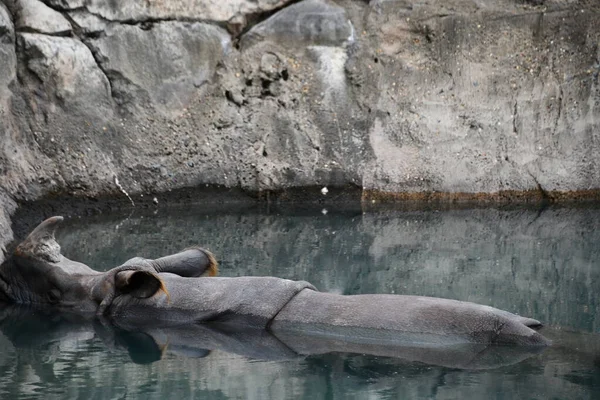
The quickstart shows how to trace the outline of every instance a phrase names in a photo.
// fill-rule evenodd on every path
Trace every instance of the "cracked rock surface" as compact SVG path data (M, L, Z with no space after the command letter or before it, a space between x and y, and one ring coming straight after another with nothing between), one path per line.
M70 10L85 9L86 12L109 21L133 23L137 22L167 20L202 21L211 21L217 23L228 23L245 26L247 22L247 17L276 10L288 4L292 0L260 0L256 1L240 0L185 0L163 1L127 0L45 0L49 5L62 10Z
M5 255L4 253L5 245L12 240L13 236L10 224L10 215L15 211L16 207L15 203L9 194L5 186L6 178L18 181L18 176L12 175L10 166L13 162L10 159L14 157L12 148L12 142L10 136L13 132L11 121L9 117L10 113L10 104L11 92L9 88L14 82L16 78L16 63L15 40L14 29L10 13L3 3L0 3L0 125L0 177L2 175L0 187L0 264L4 259Z
M600 187L600 88L598 80L600 69L600 3L594 0L361 1L193 0L162 2L127 0L0 0L0 188L6 199L28 202L52 194L83 196L123 196L114 179L134 198L179 188L210 185L262 193L304 186L318 198L322 187L352 187L364 198L450 198L509 197L527 193L539 198L597 194Z
M215 73L216 68L230 48L230 38L227 32L218 27L200 23L185 23L169 21L144 29L138 26L113 24L109 25L100 37L89 41L102 68L113 81L113 92L120 91L123 98L137 98L146 100L150 106L160 110L180 112L195 97L201 94L200 88L211 81Z
M14 28L11 19L10 14L6 7L0 2L0 71L2 71L0 74L0 112L3 112L5 104L5 100L11 95L8 87L16 77L16 60Z
M26 58L26 68L42 83L41 90L48 98L40 101L41 108L55 101L71 111L89 114L110 110L110 87L109 82L97 65L89 49L81 42L71 38L55 37L39 34L24 33L19 34L20 48Z

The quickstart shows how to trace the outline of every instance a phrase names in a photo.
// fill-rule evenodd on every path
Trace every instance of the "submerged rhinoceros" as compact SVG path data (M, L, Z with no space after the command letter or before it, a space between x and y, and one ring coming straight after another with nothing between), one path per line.
M197 324L210 324L214 326L245 327L265 330L293 349L296 343L310 343L310 347L328 346L339 350L340 343L347 343L350 349L376 354L384 346L399 346L404 349L437 349L468 344L488 345L499 344L530 346L546 346L551 342L533 329L541 326L540 322L487 306L453 300L427 297L394 295L341 295L319 292L310 283L270 277L215 277L217 266L212 254L202 248L193 248L155 260L133 258L122 265L106 272L98 272L83 264L63 257L53 233L63 217L52 217L40 224L14 251L11 256L0 268L0 299L13 303L50 305L57 309L95 316L118 326L143 330L165 328Z

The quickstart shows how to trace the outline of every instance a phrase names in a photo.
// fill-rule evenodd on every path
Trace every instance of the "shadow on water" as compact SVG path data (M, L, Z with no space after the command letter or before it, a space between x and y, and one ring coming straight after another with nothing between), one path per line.
M379 398L597 398L600 394L599 260L600 208L551 208L541 211L529 209L488 209L362 213L356 210L304 210L300 212L231 211L226 213L203 209L160 211L158 215L109 216L66 221L57 236L66 256L106 270L134 256L154 258L198 243L212 250L220 260L222 276L269 275L310 281L321 290L345 294L366 293L419 294L473 301L540 319L548 325L541 333L554 340L554 345L540 353L516 352L511 348L481 352L478 364L461 361L460 352L444 352L448 360L431 350L399 348L369 349L330 343L297 343L304 354L296 354L265 332L234 331L204 326L178 330L126 331L70 315L3 307L0 313L0 398L25 398L40 395L51 398L136 398L199 397L211 399L234 398L313 398L318 399Z

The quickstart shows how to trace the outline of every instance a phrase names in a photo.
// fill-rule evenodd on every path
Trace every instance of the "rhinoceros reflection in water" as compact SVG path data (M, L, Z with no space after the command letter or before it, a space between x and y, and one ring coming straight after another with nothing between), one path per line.
M0 298L11 303L42 305L87 316L94 316L126 331L141 331L157 337L167 330L171 332L179 330L193 345L186 344L187 348L198 348L198 341L223 343L247 332L248 343L253 343L253 335L260 331L259 338L272 338L287 351L303 354L332 351L346 351L397 356L442 365L465 366L463 359L473 364L477 354L486 355L481 350L526 355L529 347L545 347L551 342L533 329L542 326L538 321L486 306L453 300L427 297L392 295L360 295L346 296L319 292L310 283L270 277L250 277L228 278L214 277L217 263L209 252L200 248L188 249L176 254L153 260L136 257L107 272L98 272L84 264L70 260L63 256L53 234L63 217L52 217L43 222L20 244L0 269ZM216 340L213 331L225 335L225 342ZM271 343L266 348L275 349Z
M157 327L122 327L100 321L91 314L76 314L42 306L6 304L0 308L0 333L10 340L19 351L20 358L34 366L37 371L48 362L62 357L59 349L66 348L72 356L80 353L87 354L98 350L98 341L103 342L110 351L126 351L134 362L143 364L157 361L168 355L190 358L205 358L215 350L239 355L252 359L275 361L292 360L325 353L356 353L398 358L446 367L470 369L490 369L517 363L541 351L543 347L492 346L472 343L430 347L426 346L404 346L396 344L361 343L319 338L302 335L297 336L285 334L277 337L268 330L238 326L215 324L191 324Z

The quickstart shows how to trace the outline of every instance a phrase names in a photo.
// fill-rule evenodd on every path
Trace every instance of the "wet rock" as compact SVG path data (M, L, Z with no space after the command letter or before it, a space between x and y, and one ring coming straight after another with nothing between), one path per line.
M19 35L20 40L27 63L27 68L38 77L47 93L64 102L65 107L75 107L81 111L86 110L92 114L103 113L105 108L110 107L110 87L109 82L96 63L89 49L81 42L72 38L54 37L40 34L24 33Z
M17 16L16 25L17 30L25 32L32 32L56 35L68 35L71 31L71 24L60 13L52 9L40 1L36 0L16 0L16 12Z
M242 39L242 45L246 47L261 40L266 40L299 46L304 45L315 45L338 46L354 40L354 29L346 13L345 9L332 2L324 0L304 0L281 10L265 21L253 27Z
M165 22L153 24L147 31L140 26L120 25L110 25L103 36L90 42L97 52L104 70L118 78L113 81L113 85L131 85L139 91L140 95L149 99L153 106L160 110L167 112L180 109L186 106L202 85L212 79L217 65L223 58L231 46L229 36L223 29L207 24L197 23Z

